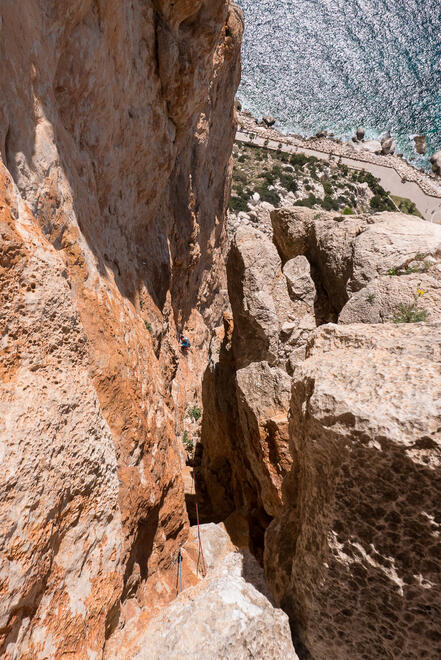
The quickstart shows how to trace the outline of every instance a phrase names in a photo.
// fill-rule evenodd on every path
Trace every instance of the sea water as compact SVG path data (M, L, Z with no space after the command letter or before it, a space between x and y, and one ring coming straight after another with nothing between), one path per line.
M441 148L441 0L237 0L244 11L246 24L243 49L243 75L238 95L244 106L258 116L273 114L280 130L309 136L325 129L344 139L350 139L358 126L365 127L367 138L376 138L389 129L397 142L397 151L419 166L428 166L428 155ZM418 156L412 139L415 134L427 135L428 151L426 157Z

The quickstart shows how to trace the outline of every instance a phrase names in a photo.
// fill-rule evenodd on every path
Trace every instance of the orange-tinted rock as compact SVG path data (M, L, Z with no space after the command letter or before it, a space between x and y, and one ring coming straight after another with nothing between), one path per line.
M248 551L235 552L222 525L202 525L200 531L208 570L205 580L189 582L188 574L192 561L191 555L196 549L196 529L192 528L192 538L182 551L183 590L173 603L157 612L136 609L132 602L131 616L106 647L105 660L150 660L192 658L199 660L210 658L232 658L239 660L250 658L284 658L291 660L297 659L292 643L288 618L281 610L274 608L271 597L267 592L263 571ZM179 572L178 563L175 568L175 578ZM193 572L196 565L193 558Z
M30 0L2 8L2 39L0 132L1 312L1 437L2 476L0 480L0 654L8 657L99 657L118 620L120 607L128 593L142 596L153 573L166 570L187 535L188 526L181 475L182 447L176 435L189 397L197 397L209 326L219 323L223 310L224 211L228 192L234 123L233 101L239 75L240 14L226 2L179 2L170 16L165 3L79 0L46 3L44 9ZM187 359L178 349L177 333L185 328L195 348Z

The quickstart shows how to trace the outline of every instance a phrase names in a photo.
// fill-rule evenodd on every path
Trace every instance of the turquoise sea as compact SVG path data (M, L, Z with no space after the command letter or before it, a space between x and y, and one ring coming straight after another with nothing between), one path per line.
M377 137L389 129L397 141L397 150L419 166L428 166L428 155L441 148L441 0L237 0L245 14L246 25L243 52L243 77L238 95L244 106L258 116L271 113L278 119L277 127L285 132L293 132L308 136L325 129L344 139L350 139L357 126L364 126L368 137ZM417 156L412 138L416 134L426 134L428 139L428 153L426 157Z

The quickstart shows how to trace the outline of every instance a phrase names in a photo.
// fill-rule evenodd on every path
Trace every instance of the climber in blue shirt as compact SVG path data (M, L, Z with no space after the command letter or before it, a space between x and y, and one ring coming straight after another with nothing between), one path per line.
M190 342L188 338L182 334L180 336L180 343L181 349L185 350L183 351L188 351L188 350L191 346Z

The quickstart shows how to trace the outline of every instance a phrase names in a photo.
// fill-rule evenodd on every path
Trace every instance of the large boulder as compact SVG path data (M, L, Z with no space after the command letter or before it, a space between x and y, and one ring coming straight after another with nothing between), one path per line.
M289 448L288 414L291 392L291 379L285 371L276 367L271 367L265 362L251 364L236 373L238 408L243 437L242 451L246 454L247 461L258 484L258 488L263 505L268 515L274 516L280 509L282 502L282 482L291 466L292 460Z
M386 139L382 140L381 145L381 151L382 155L386 155L393 154L395 151L396 146L394 140L391 136Z
M378 154L378 155L382 153L382 145L380 141L378 140L369 140L364 142L363 143L362 148L367 151L371 153Z
M416 256L441 256L441 226L423 221L405 214L384 212L377 214L372 218L373 222L354 240L353 269L352 276L348 284L349 291L357 291L377 276L405 267L413 261Z
M294 308L288 292L287 283L281 269L281 260L273 243L260 231L251 227L239 227L232 242L227 265L229 294L235 323L233 340L236 360L239 368L254 361L266 360L272 364L276 362L280 343L280 331L283 324L294 319Z
M324 326L317 330L306 361L296 369L293 380L290 431L294 461L290 479L290 502L266 532L265 570L278 600L294 622L296 637L315 660L366 658L434 658L440 656L441 568L439 503L441 499L441 324L399 325Z
M413 137L415 145L415 146L417 153L421 155L425 155L427 151L427 140L426 136L422 135L417 135Z
M439 151L435 153L430 157L430 161L432 165L432 170L434 174L441 175L441 151Z
M441 227L401 213L380 213L370 217L344 216L313 210L294 207L276 210L271 213L275 242L284 261L304 254L314 267L316 274L333 308L339 313L351 296L377 277L405 268L417 258L441 257Z
M271 217L274 235L274 241L284 261L288 261L303 254L315 268L316 273L326 289L328 295L333 301L337 308L341 308L347 300L346 286L351 276L353 246L357 236L367 228L368 224L366 220L357 216L338 216L334 213L324 212L298 207L273 210Z
M209 530L214 553L207 577L200 583L183 591L168 607L163 609L152 619L146 619L148 612L138 611L136 616L128 622L115 641L106 648L105 660L182 660L246 660L253 658L298 660L294 649L287 615L274 607L266 595L267 589L262 569L248 552L231 552L224 557L225 541L222 529L215 525L205 525L200 528L204 547ZM216 557L216 550L221 550L221 557Z
M287 280L289 293L293 301L304 301L312 310L316 296L316 289L311 274L311 270L309 262L302 254L287 262L283 268L283 272Z
M262 121L267 127L271 127L272 126L276 123L276 119L272 116L271 115L267 115L267 116L262 117Z
M339 315L338 322L343 324L356 323L370 323L399 322L424 320L441 320L441 281L429 274L416 272L408 275L388 275L377 278L372 281L364 288L353 295L346 304Z

